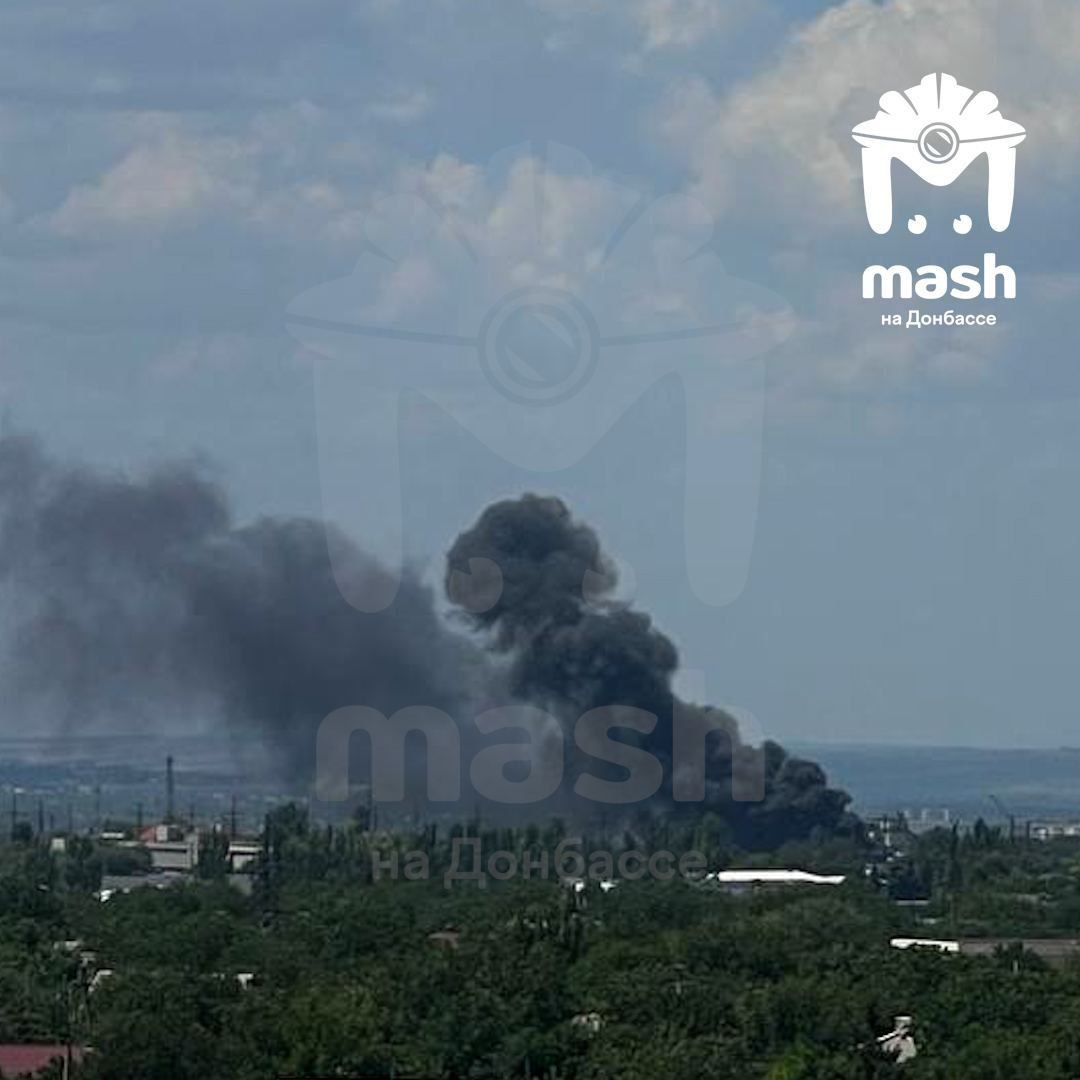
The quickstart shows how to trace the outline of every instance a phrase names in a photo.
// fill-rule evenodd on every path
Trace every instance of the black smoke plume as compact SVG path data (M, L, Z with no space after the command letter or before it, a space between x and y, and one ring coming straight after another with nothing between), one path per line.
M670 688L678 651L645 614L613 599L616 579L591 528L574 520L560 500L529 495L490 506L453 544L447 563L448 596L495 656L488 661L473 636L454 632L440 616L429 589L407 575L391 608L376 614L360 613L346 602L333 573L369 577L386 574L376 561L321 520L264 517L250 524L236 524L224 491L204 462L173 463L137 476L58 462L32 434L0 432L0 691L4 705L3 729L25 733L217 730L266 749L279 775L306 785L311 780L316 727L328 713L346 705L370 705L388 716L407 705L432 705L459 719L467 754L477 741L471 720L481 709L509 697L540 706L566 727L589 709L634 706L660 718L643 743L669 770L655 805L668 813L701 814L702 805L671 803L671 717L720 719L730 738L711 740L707 808L724 815L739 842L755 847L844 826L847 796L828 787L819 766L790 757L774 743L764 745L765 799L758 803L733 802L729 775L740 755L756 752L740 742L736 721L719 711L678 701ZM549 809L589 814L562 791ZM566 789L585 765L571 760Z
M484 633L493 651L509 658L509 688L518 698L539 704L559 717L567 728L588 711L629 706L657 716L656 728L637 742L664 763L664 783L654 803L668 813L700 814L701 803L675 803L672 798L672 725L676 715L690 725L718 721L723 732L708 739L706 807L724 814L737 841L748 846L773 846L788 839L808 836L816 829L831 833L850 826L847 794L828 787L825 775L817 764L792 757L773 741L755 749L742 744L734 717L716 710L679 701L670 686L679 662L676 646L653 625L649 616L613 598L618 579L593 530L574 519L560 499L527 495L488 506L473 527L458 536L448 555L446 592L475 629ZM735 801L731 781L734 764L756 753L764 776L764 800Z
M0 586L4 601L3 630L7 645L2 673L7 727L58 732L192 730L223 722L236 737L259 740L285 776L300 778L311 766L316 724L340 705L368 704L390 715L400 707L423 702L459 716L474 695L475 648L442 624L428 590L407 577L392 608L376 615L359 613L344 600L331 572L325 524L304 518L263 518L245 526L234 524L226 495L207 468L197 463L172 464L136 477L59 463L30 434L8 433L0 436ZM337 570L361 576L385 573L376 562L339 534L334 537Z

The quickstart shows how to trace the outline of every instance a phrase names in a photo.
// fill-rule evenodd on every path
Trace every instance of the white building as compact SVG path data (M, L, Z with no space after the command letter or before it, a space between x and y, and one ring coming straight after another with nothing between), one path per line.
M198 863L199 853L199 840L198 833L194 831L189 833L181 839L154 839L143 843L150 855L152 868L156 870L170 871L193 872Z
M706 875L701 879L703 883L714 884L728 892L739 893L764 888L799 886L838 886L843 884L847 878L843 875L822 875L795 869L734 869L713 872Z

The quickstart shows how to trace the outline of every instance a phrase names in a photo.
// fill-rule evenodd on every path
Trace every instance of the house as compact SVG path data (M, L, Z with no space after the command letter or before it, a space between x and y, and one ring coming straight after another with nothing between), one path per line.
M191 833L185 839L156 841L144 845L150 854L153 870L193 872L198 862L199 850L198 833Z
M229 843L227 856L230 869L234 874L253 869L254 864L262 852L262 844L257 841L246 841L233 839Z
M121 841L117 846L126 847L142 847L149 853L152 868L157 871L177 871L187 873L193 872L198 862L199 854L199 835L196 829L186 830L180 826L162 823L146 826L138 831L134 841Z
M83 1048L61 1044L0 1044L0 1076L8 1078L33 1077L41 1073L54 1061L64 1061L70 1052L72 1062L81 1061L84 1052Z
M911 1059L917 1055L917 1048L914 1037L913 1021L911 1016L902 1015L894 1018L895 1029L887 1034L877 1038L876 1042L879 1050L884 1054L890 1057L897 1063L902 1063Z
M599 1033L603 1026L603 1018L601 1014L593 1011L578 1014L571 1018L570 1023L572 1027L588 1035L595 1035Z
M1080 835L1080 822L1074 821L1033 821L1028 824L1029 835L1034 839L1044 841L1065 837L1074 838Z

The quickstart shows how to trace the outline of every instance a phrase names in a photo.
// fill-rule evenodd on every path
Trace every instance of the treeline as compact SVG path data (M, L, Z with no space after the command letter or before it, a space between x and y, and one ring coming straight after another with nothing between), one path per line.
M27 838L0 850L0 1041L71 1041L94 1048L75 1073L84 1080L260 1080L275 1076L467 1077L572 1080L683 1078L798 1080L903 1076L912 1080L1056 1080L1080 1074L1080 970L1052 968L1016 949L985 958L898 951L887 944L893 935L941 936L978 923L996 933L1023 932L1028 923L996 919L994 904L1016 905L1062 934L1080 926L1073 918L1080 892L1080 843L1025 844L984 827L969 835L941 831L910 839L907 851L891 857L850 839L816 838L780 854L755 856L730 848L715 821L677 827L657 821L583 840L582 850L706 851L711 860L795 865L849 874L846 885L735 896L679 879L624 881L611 891L535 879L443 884L457 839L474 839L484 851L554 851L568 834L558 822L521 830L486 829L480 822L402 833L314 826L297 806L271 814L250 897L215 877L163 890L141 889L100 902L82 873L100 855L92 847L64 861ZM875 1042L901 1013L914 1016L918 1056L902 1065L889 1061ZM370 870L393 852L425 851L433 871L429 880L375 880ZM928 905L900 908L892 897L919 892Z
M557 817L544 824L497 828L479 820L387 830L372 829L365 811L343 826L313 825L304 809L290 803L267 816L263 832L263 852L256 869L257 892L264 897L286 883L311 881L371 883L383 878L468 880L472 869L509 855L514 868L506 877L534 876L550 879L580 876L594 881L619 876L617 868L634 855L638 864L664 852L672 857L666 862L674 868L679 861L714 870L733 865L798 865L808 869L838 867L860 871L867 848L860 828L843 834L822 830L768 852L751 852L737 846L729 819L710 811L695 819L644 812L616 826L585 830ZM659 863L654 861L630 876L656 878ZM224 861L215 864L224 875Z

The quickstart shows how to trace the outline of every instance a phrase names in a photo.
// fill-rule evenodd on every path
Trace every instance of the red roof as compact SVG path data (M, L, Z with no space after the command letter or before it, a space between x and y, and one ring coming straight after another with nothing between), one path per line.
M35 1075L56 1059L64 1059L67 1048L62 1044L0 1044L0 1075L6 1078ZM73 1061L81 1060L82 1052L81 1048L72 1046L71 1050Z

